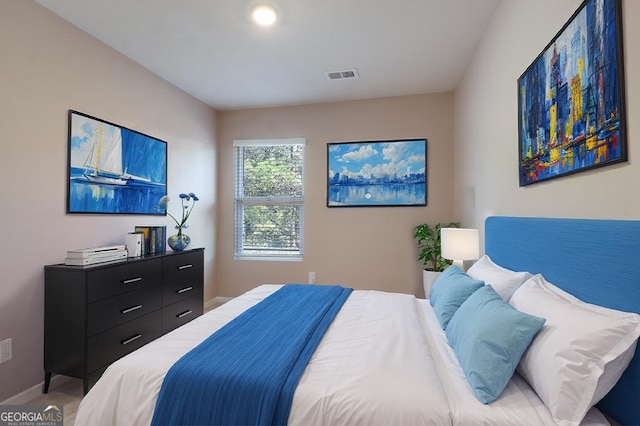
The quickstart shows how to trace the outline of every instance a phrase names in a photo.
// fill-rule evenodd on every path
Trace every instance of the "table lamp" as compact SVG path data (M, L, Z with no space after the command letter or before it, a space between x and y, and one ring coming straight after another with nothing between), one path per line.
M479 258L479 232L477 229L455 228L441 228L441 256L446 259L453 260L453 264L465 271L464 260L474 260Z

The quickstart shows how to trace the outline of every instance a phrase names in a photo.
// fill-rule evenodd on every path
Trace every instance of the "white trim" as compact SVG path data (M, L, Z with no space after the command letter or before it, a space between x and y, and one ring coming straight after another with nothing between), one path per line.
M213 307L219 305L223 304L233 299L233 297L226 297L218 296L211 299L209 301L205 302L204 306L205 310Z
M254 254L237 254L234 256L234 260L245 261L245 260L254 261L303 261L303 255L301 252L300 254L290 255L282 255L280 256L272 254L266 254L262 256Z
M304 196L282 196L278 197L270 196L265 197L236 197L237 205L250 206L261 206L284 205L297 205L304 206Z
M5 400L0 402L0 405L22 405L27 403L30 401L43 395L42 391L44 383L44 380L38 384ZM53 375L51 379L48 393L74 379L68 376L60 375Z
M233 147L250 146L256 146L279 145L306 145L306 138L284 138L282 139L239 139L233 141Z
M302 138L291 138L289 139L258 139L234 140L233 144L236 152L234 186L234 260L297 261L303 261L304 229L304 204L305 172L304 159L306 140ZM243 182L244 178L244 167L243 162L245 147L258 147L279 146L296 145L301 147L303 161L301 175L302 194L287 196L244 196ZM257 253L244 249L244 208L252 206L292 206L298 210L299 220L299 249L294 251L286 251L282 254L276 248L272 247L263 253Z

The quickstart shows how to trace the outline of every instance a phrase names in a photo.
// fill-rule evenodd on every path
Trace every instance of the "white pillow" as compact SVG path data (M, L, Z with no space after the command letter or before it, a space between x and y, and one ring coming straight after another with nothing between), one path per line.
M604 398L615 385L622 375L634 357L638 339L630 347L619 356L605 365L603 374L599 378L592 400L592 405L594 405ZM547 281L542 277L540 284L548 291L561 297L573 304L579 305L585 308L604 315L624 319L631 317L637 317L637 315L592 304L583 301Z
M533 276L527 272L516 272L505 268L494 263L487 254L478 260L468 269L467 274L473 278L483 281L488 285L491 285L494 289L507 303L518 287Z
M555 421L562 425L578 425L591 407L595 404L613 387L628 365L631 358L622 366L618 358L625 356L631 347L634 352L640 332L640 315L612 310L587 304L555 287L538 274L526 282L515 291L509 303L517 309L528 314L546 318L546 323L522 357L517 370L529 383L550 411ZM618 368L607 368L612 361Z

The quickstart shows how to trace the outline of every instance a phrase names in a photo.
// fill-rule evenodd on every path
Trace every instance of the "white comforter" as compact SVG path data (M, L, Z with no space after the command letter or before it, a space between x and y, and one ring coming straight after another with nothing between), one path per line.
M553 424L547 411L535 394L522 379L514 378L498 401L486 406L480 404L471 392L454 355L452 363L449 347L439 328L429 325L435 318L428 304L409 295L371 291L354 291L336 317L311 359L295 392L288 424L305 425L389 425L506 424ZM183 355L238 314L263 299L281 286L263 285L200 317L130 354L111 365L81 403L75 425L145 425L150 423L158 393L167 370Z

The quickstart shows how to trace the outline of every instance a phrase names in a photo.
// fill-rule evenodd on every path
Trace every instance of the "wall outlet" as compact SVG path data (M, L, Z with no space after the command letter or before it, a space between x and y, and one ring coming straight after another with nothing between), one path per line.
M315 284L316 280L315 272L309 272L308 283L311 284Z
M12 340L13 339L9 338L0 342L0 363L2 363L8 361L12 359Z

